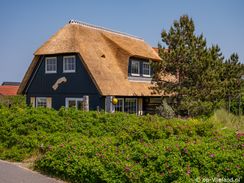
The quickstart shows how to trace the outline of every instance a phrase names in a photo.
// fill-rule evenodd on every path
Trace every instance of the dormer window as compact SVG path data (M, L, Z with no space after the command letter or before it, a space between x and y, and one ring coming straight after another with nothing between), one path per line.
M57 58L55 57L46 57L45 62L45 73L57 73Z
M133 57L129 59L128 66L128 80L138 82L151 82L153 73L153 71L150 64L149 59L135 58Z
M63 72L66 73L72 73L76 72L76 61L75 56L64 56L63 59Z
M143 62L143 76L146 77L151 77L151 70L150 63L148 62Z
M131 75L134 76L140 76L140 62L135 60L132 60L131 63Z

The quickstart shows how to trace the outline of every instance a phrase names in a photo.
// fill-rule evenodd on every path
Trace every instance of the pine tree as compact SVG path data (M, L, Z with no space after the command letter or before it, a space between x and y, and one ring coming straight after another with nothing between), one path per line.
M233 53L228 60L225 61L224 66L223 78L223 82L225 90L225 98L228 102L228 109L230 112L231 101L234 99L238 99L240 96L241 92L241 88L243 85L243 81L241 78L244 73L243 69L243 65L239 62L239 58L237 54L235 53Z
M161 33L163 43L168 47L166 48L160 48L159 51L162 61L153 65L156 73L154 76L154 91L163 95L167 94L172 96L174 103L174 108L177 114L184 115L191 115L191 116L211 113L218 105L224 97L224 92L223 94L224 87L221 81L221 77L224 71L223 66L224 57L222 55L218 46L212 46L211 48L207 48L205 39L202 34L198 36L195 33L195 28L193 20L186 15L180 17L180 21L174 21L173 25L167 33L165 30ZM169 76L175 76L176 80L173 82L169 80Z

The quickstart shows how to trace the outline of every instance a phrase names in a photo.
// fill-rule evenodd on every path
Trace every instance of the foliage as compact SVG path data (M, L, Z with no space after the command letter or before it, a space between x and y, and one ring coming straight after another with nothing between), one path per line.
M21 107L25 107L26 104L25 99L26 99L25 96L21 96L20 95L16 96L0 96L0 107L3 106L8 107L12 107L16 106Z
M156 109L157 113L161 116L168 119L172 118L176 115L175 114L171 106L168 104L166 99L163 99L162 104L158 107Z
M238 116L228 112L224 109L218 109L211 118L211 120L215 121L215 123L218 123L224 126L224 128L231 128L239 132L244 132L244 116Z
M236 115L239 115L244 114L244 96L239 96L235 98L232 98L230 101L230 105L227 101L227 105L226 109L227 109L232 113Z
M204 119L190 119L186 120L176 119L166 119L156 116L149 115L140 117L123 113L117 113L113 114L93 112L84 112L73 109L65 109L63 108L59 111L43 108L6 108L2 107L0 110L0 158L5 159L21 161L32 156L37 156L38 158L35 164L36 169L59 177L74 182L191 182L198 177L230 177L237 178L243 176L244 169L243 152L244 136L236 136L235 132L229 128L223 129L221 124L216 122L216 118Z
M207 47L206 40L203 36L203 34L199 35L199 36L195 34L195 26L193 20L186 15L180 17L180 19L175 21L168 32L164 29L161 35L163 43L168 47L166 49L159 45L159 53L163 61L152 64L156 73L154 75L154 92L173 95L174 100L173 107L177 114L182 115L194 116L203 115L210 115L220 104L223 100L226 101L228 97L234 97L240 93L241 83L241 76L244 72L243 65L239 62L237 54L232 54L230 58L225 61L218 45L214 45L209 48ZM169 76L175 76L175 80L169 81Z

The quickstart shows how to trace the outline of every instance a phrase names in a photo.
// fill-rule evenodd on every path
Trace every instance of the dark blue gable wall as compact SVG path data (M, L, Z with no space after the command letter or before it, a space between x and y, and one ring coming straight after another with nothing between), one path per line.
M26 88L27 99L27 103L30 104L30 97L52 97L52 107L58 110L61 106L65 106L65 97L82 97L85 95L89 95L90 105L90 110L94 110L98 107L103 108L104 104L104 99L100 95L96 87L77 54L61 54L63 55L51 55L51 57L57 57L57 73L49 74L45 74L45 58L49 56L40 57L40 64L36 66L35 70L32 75ZM63 56L70 56L75 55L76 57L76 73L63 73ZM57 90L53 90L52 87L57 80L65 75L67 82L60 85Z

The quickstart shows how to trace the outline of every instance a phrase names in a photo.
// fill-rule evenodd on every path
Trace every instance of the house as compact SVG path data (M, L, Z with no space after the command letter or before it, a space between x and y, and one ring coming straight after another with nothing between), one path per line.
M68 24L63 27L38 49L34 52L34 57L20 85L18 92L20 94L26 95L27 104L37 107L39 106L50 107L57 109L63 106L69 107L84 108L91 110L101 109L112 112L118 111L141 114L154 112L155 108L160 102L160 96L153 94L150 88L152 85L151 83L153 71L150 65L149 61L156 62L160 60L157 52L142 39L134 36L81 22L71 20ZM113 98L117 98L117 103L113 103Z
M1 86L0 87L0 96L13 96L17 95L17 92L19 88L19 83L17 82L3 82Z

